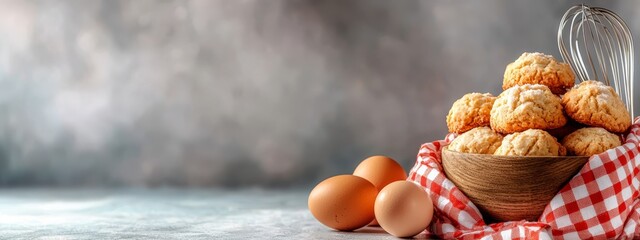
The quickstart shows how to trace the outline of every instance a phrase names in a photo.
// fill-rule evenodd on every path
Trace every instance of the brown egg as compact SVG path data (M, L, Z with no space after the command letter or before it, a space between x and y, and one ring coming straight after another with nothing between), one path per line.
M412 182L406 181L396 181L383 188L378 195L375 202L375 215L381 227L389 233L397 237L411 237L417 235L428 227L432 219L434 210L432 202L428 194L419 186Z
M339 175L327 179L318 184L310 193L308 201L308 207L312 214L318 221L327 226L334 229L344 231L349 231L357 229L366 225L372 221L374 217L374 203L378 192L373 184L361 177L350 175Z
M400 180L406 180L407 176L404 170L401 165L394 160L388 157L384 156L372 156L362 161L356 168L353 175L361 177L369 181L375 185L378 190L380 190L390 183Z
M402 180L406 180L407 176L404 170L401 165L391 158L384 156L372 156L362 161L356 168L353 174L354 175L362 177L366 179L375 185L378 190L380 190L390 183L395 181ZM375 226L379 225L375 218L369 225Z

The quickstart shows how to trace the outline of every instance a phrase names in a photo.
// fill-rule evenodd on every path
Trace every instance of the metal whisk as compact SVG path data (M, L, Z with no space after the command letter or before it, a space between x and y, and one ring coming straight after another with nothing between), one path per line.
M558 29L558 46L564 62L568 62L580 81L593 80L599 80L614 88L623 100L632 117L635 117L633 105L634 87L633 80L634 52L632 36L626 23L615 13L607 9L599 7L589 7L585 5L578 5L570 8L563 16Z

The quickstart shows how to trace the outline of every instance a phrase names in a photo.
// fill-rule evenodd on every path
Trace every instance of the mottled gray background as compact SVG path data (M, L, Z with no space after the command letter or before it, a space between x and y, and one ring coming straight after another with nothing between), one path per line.
M452 102L464 94L473 91L499 93L504 66L526 51L540 51L560 57L556 44L557 26L562 13L577 1L325 1L302 0L136 1L1 1L0 7L0 186L168 186L285 187L306 186L331 175L350 172L360 160L369 155L382 154L394 157L409 169L421 143L443 137L446 132L445 117ZM636 35L640 33L640 3L631 1L599 1L599 5L610 7L625 18Z

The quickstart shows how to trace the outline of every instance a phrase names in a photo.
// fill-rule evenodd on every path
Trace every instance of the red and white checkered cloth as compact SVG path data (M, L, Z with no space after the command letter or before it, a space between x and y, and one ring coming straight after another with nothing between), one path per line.
M441 149L456 137L451 133L446 139L423 144L418 154L416 163L410 172L408 180L418 183L429 193L436 208L432 224L427 232L432 235L447 239L455 238L472 239L591 239L640 239L640 118L636 118L622 146L607 151L598 155L593 155L578 174L572 178L548 204L537 222L517 221L489 224L485 224L478 209L444 174L441 164Z

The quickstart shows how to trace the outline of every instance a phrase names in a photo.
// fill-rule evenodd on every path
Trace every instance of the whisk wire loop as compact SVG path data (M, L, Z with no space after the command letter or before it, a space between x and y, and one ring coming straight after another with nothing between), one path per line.
M564 61L569 64L576 75L579 81L596 80L601 81L613 88L623 100L632 117L635 116L633 103L634 97L634 49L632 35L626 23L613 11L599 7L589 7L585 5L577 5L570 8L562 17L558 30L558 47Z

